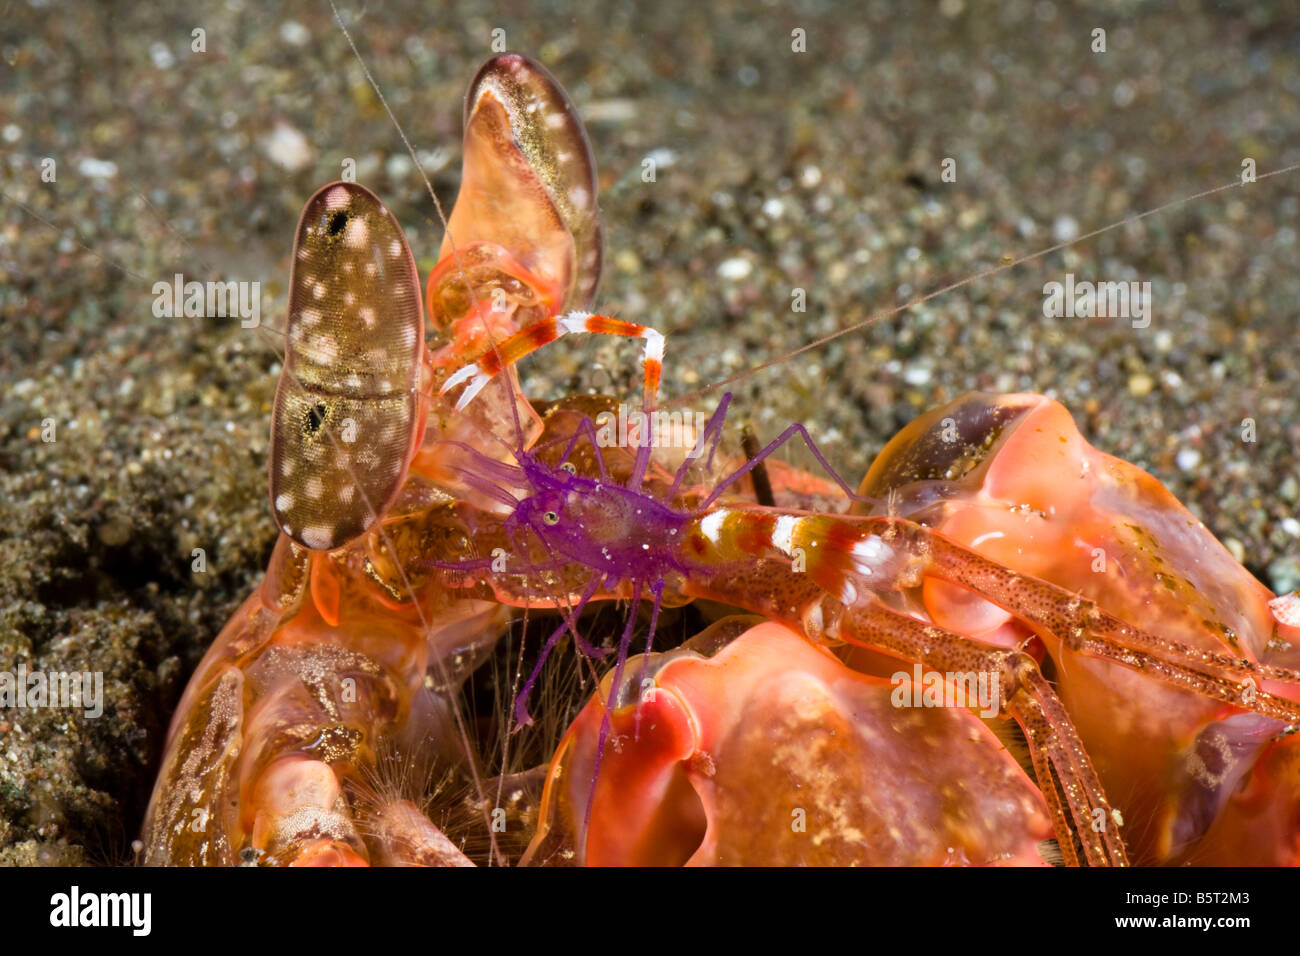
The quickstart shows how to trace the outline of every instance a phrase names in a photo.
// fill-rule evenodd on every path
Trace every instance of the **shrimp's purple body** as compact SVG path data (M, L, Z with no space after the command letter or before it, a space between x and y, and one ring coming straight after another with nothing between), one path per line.
M681 564L679 542L692 515L679 512L647 495L605 479L593 479L546 466L527 453L518 457L526 483L534 493L520 502L505 526L509 531L524 525L536 534L550 554L582 564L603 576L607 585L622 580L661 581L673 571L684 573L688 570Z

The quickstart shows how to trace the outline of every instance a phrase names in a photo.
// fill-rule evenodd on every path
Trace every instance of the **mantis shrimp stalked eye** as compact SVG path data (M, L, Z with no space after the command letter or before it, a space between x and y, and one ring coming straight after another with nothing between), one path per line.
M391 504L404 483L422 419L418 388L424 342L418 273L400 225L378 198L357 183L339 182L320 189L306 204L295 238L284 361L272 415L269 485L273 513L280 528L293 540L313 550L334 550L364 533Z
M442 327L464 314L473 304L464 301L467 283L475 287L475 294L489 299L496 286L515 304L540 308L536 315L521 316L516 324L586 305L594 294L600 276L602 255L594 160L582 123L563 89L544 67L521 55L507 54L492 58L478 71L466 95L463 179L440 253L441 265L429 278L428 307L431 322Z

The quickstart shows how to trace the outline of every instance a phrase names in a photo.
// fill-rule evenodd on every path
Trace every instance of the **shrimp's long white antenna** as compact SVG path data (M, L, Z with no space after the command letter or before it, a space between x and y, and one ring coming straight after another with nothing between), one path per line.
M797 348L781 356L767 360L716 382L661 404L656 408L666 408L689 403L702 396L736 382L765 369L779 365L840 338L907 311L948 293L1083 242L1128 224L1132 224L1170 209L1248 184L1239 179L1173 200L1142 212L1105 225L1083 234L978 272L901 304L872 314L861 320ZM1286 174L1300 169L1300 163L1257 175L1255 182Z

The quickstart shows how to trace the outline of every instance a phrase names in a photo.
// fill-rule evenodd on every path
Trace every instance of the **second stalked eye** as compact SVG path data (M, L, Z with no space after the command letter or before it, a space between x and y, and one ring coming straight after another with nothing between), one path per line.
M272 416L270 483L273 512L281 529L296 542L314 550L333 550L364 534L391 504L403 485L416 440L419 417L417 386L423 351L423 320L417 269L400 225L375 195L356 183L338 182L322 188L308 202L299 223L294 249L283 366Z

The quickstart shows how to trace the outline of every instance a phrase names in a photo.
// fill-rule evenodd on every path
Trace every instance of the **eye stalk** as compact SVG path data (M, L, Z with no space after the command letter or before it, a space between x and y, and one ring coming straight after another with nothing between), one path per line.
M517 54L499 54L486 62L472 81L465 101L465 123L461 185L438 258L444 261L453 251L451 236L462 252L477 243L489 243L506 252L508 258L526 266L535 288L555 290L550 310L554 315L585 308L592 300L601 272L602 248L595 162L582 122L562 87L543 66ZM443 315L440 301L444 295L430 278L430 311L439 327L451 318Z

